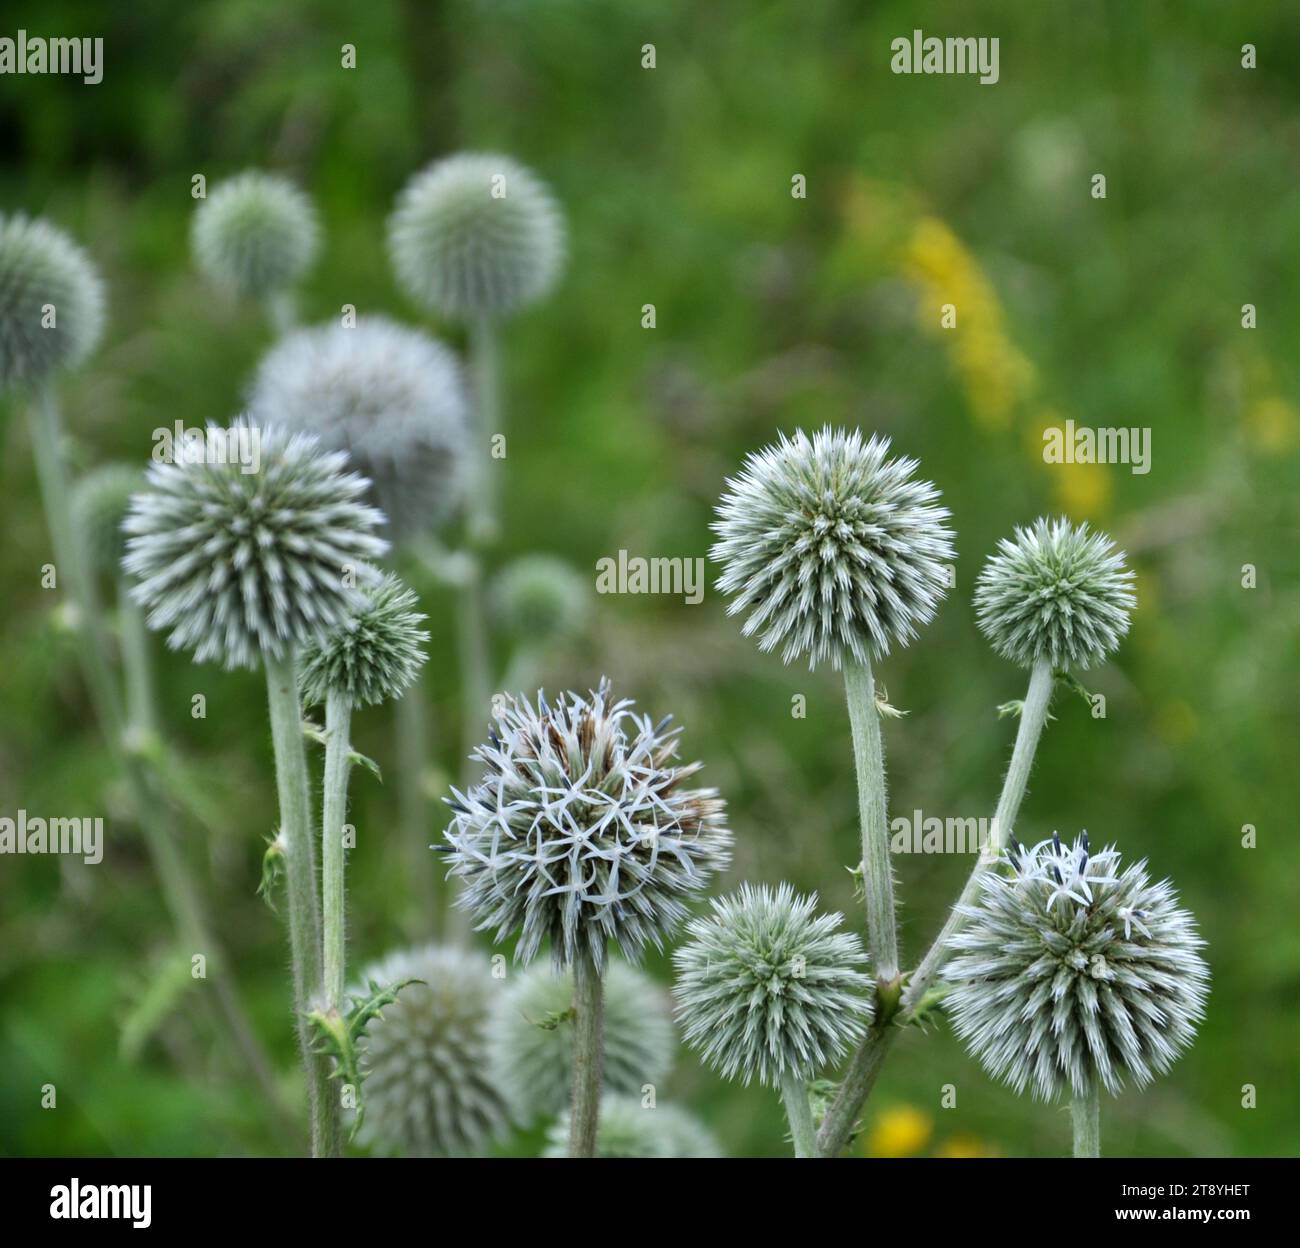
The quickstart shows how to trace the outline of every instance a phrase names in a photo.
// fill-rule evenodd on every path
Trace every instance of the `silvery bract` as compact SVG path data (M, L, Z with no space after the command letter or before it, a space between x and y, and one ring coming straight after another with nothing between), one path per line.
M1042 658L1056 668L1086 669L1102 662L1127 632L1136 598L1132 592L1134 577L1109 537L1089 531L1086 525L1072 527L1066 519L1038 519L1031 528L1016 528L1014 539L1003 539L979 576L974 598L979 626L1000 655L1028 668Z
M736 894L711 901L712 913L688 923L689 940L674 952L677 980L674 992L687 1043L699 1051L704 1061L728 1078L758 1079L767 1086L780 1086L785 1071L804 1081L832 1062L862 1036L872 1014L865 952L857 934L839 931L841 914L816 914L816 895L796 896L788 883L773 889L744 884Z
M519 933L516 958L529 962L548 939L555 962L562 967L584 952L603 969L607 943L613 941L629 959L637 961L648 943L658 947L684 916L687 904L729 860L731 836L724 823L724 803L715 790L686 787L702 765L675 763L679 730L636 713L630 700L613 701L607 683L586 697L570 692L551 705L540 693L536 705L508 697L487 742L472 755L485 768L481 782L448 800L455 816L448 830L450 873L463 882L460 904L474 913L479 928L493 928L499 942Z
M460 365L452 351L428 335L380 317L360 317L352 328L336 323L295 331L276 345L260 364L249 401L252 418L315 434L327 449L347 452L355 468L371 480L373 500L389 520L388 536L397 543L433 528L446 519L460 500L467 435L467 398Z
M646 1106L638 1096L607 1094L601 1098L595 1156L599 1158L714 1158L722 1156L720 1146L709 1130L693 1116L677 1106L659 1103ZM565 1110L548 1132L544 1156L554 1158L568 1156L569 1114Z
M381 1151L423 1157L478 1155L504 1132L509 1118L507 1106L483 1062L489 1014L500 988L485 954L433 945L393 953L363 971L363 982L387 986L416 978L368 1026L361 1042L364 1111L361 1140Z
M382 514L363 502L367 480L348 470L344 454L322 452L313 438L237 422L229 430L209 429L208 441L181 439L171 462L152 464L143 490L134 497L124 527L129 537L124 567L137 581L132 596L149 610L150 627L167 631L171 648L193 650L196 662L217 661L227 668L257 666L264 654L277 658L341 625L364 603L358 587L379 576L368 564L388 547L374 532L383 522ZM230 448L260 437L260 467L249 473Z
M132 498L143 487L145 478L142 470L134 465L111 463L93 469L77 481L73 489L71 504L74 528L91 572L108 577L118 576L127 541L123 526Z
M718 589L735 596L728 613L745 614L744 635L758 634L763 652L781 646L784 662L806 657L811 668L828 659L837 670L845 662L863 663L913 639L918 626L929 621L946 590L954 549L936 486L915 476L917 461L906 457L888 458L889 439L875 436L864 442L858 431L824 428L810 439L802 431L750 456L718 504L712 557L724 567Z
M0 391L19 385L39 383L56 371L79 364L96 346L103 330L105 297L102 281L86 253L63 232L42 220L0 214Z
M1140 1087L1167 1069L1192 1039L1204 1011L1209 974L1192 914L1180 907L1170 882L1150 883L1145 861L1122 868L1113 846L1090 855L1086 832L1070 847L1054 837L1026 850L1016 845L1007 855L1010 871L986 873L978 902L961 910L969 922L951 943L956 954L944 974L953 987L946 1001L957 1033L990 1074L1046 1100L1065 1092L1083 1093L1095 1080L1115 1094L1129 1077Z

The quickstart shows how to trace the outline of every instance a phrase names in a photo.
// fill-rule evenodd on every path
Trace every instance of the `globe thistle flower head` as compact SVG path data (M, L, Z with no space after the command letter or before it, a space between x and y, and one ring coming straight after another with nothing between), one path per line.
M948 583L947 563L955 554L936 486L915 476L917 461L904 457L888 458L890 440L876 435L864 442L859 432L825 428L810 438L801 431L749 456L718 504L712 557L724 567L717 587L733 597L728 614L747 614L742 633L757 636L764 653L780 646L784 662L806 657L811 668L828 659L837 670L844 662L864 663L910 641L932 617Z
M368 1026L360 1043L364 1117L360 1132L361 1141L381 1152L423 1157L472 1156L482 1152L503 1134L509 1123L509 1109L484 1064L483 1051L498 981L493 980L489 960L482 954L456 948L431 945L394 952L365 970L362 981L386 986L414 979Z
M335 323L295 331L275 344L259 367L248 402L253 419L316 435L326 449L346 451L356 469L370 479L373 501L388 518L388 535L396 544L438 527L461 501L468 424L466 389L459 362L451 350L427 334L380 317L361 317L350 327Z
M503 1090L521 1121L553 1116L567 1107L571 1093L574 1061L573 980L571 973L556 974L549 965L537 964L522 973L502 996L494 1013L488 1044L489 1063L497 1085ZM658 1085L667 1077L673 1062L674 1036L665 993L649 976L619 960L609 961L604 982L604 1086L607 1091L639 1096L645 1084Z
M786 1072L803 1081L836 1059L865 1032L872 1010L864 949L857 934L839 931L841 914L816 914L816 894L796 896L788 883L775 888L745 885L735 894L711 901L712 913L688 923L689 941L675 951L677 1010L686 1042L699 1051L704 1061L730 1079L739 1077L747 1084L756 1076L764 1085L779 1087Z
M1150 882L1145 861L1123 867L1113 846L1092 854L1086 832L1069 846L1055 836L1028 849L1014 843L1005 858L1010 871L985 873L979 900L962 910L968 924L953 940L954 955L944 975L953 988L946 1000L957 1033L992 1076L1046 1100L1067 1091L1080 1094L1095 1082L1116 1094L1128 1078L1141 1087L1166 1070L1191 1041L1204 1011L1209 975L1193 916L1180 906L1169 881Z
M200 270L218 285L240 296L262 297L292 286L309 268L317 253L320 234L316 211L310 199L284 177L253 170L242 173L217 185L199 204L193 220L191 238L194 257Z
M515 959L528 963L548 938L557 969L584 952L603 971L607 942L614 941L629 960L638 961L647 944L658 947L686 913L686 904L729 859L731 837L724 820L724 803L714 790L687 787L702 765L676 763L679 730L636 713L631 700L614 700L607 681L586 697L570 692L552 705L540 692L535 705L521 698L507 698L486 743L471 756L484 765L483 779L465 793L454 790L448 802L456 815L447 831L449 873L463 882L458 903L476 916L478 929L495 928L498 942L518 932Z
M552 287L560 271L564 254L564 231L562 215L549 189L532 172L508 157L470 152L441 159L415 176L402 191L388 225L389 254L399 284L418 303L436 313L462 321L503 318L542 297Z
M134 465L109 463L92 470L75 483L71 501L73 524L91 573L114 578L120 573L127 540L123 525L133 496L144 486L144 473Z
M547 555L527 555L514 560L499 573L492 588L491 601L495 616L510 635L527 644L539 644L576 635L584 626L591 604L590 585L579 573L563 560Z
M373 705L398 698L414 681L427 657L423 647L430 635L419 626L427 617L417 611L417 596L397 577L388 573L378 583L363 588L361 605L344 623L319 640L308 641L301 650L299 666L300 687L307 704L323 704L332 691L343 695L350 706Z
M149 611L149 626L168 633L169 646L193 651L195 662L219 661L225 668L255 667L265 655L277 659L343 624L365 604L359 588L379 577L369 562L385 552L388 544L375 534L383 515L363 502L367 480L348 470L344 454L321 451L312 437L236 422L229 430L210 426L205 439L181 440L170 462L151 464L144 489L134 497L123 527L129 538L123 566L137 581L132 596ZM235 447L257 448L257 455L243 456Z
M103 284L90 258L68 235L43 220L0 214L0 392L13 386L39 383L58 370L75 366L85 359L98 343L103 330L105 297Z
M672 1104L643 1105L640 1097L607 1093L601 1099L595 1151L596 1158L634 1158L657 1159L684 1158L716 1158L722 1156L720 1146L710 1131L694 1116ZM551 1159L568 1156L569 1113L567 1108L548 1130L543 1156Z
M1017 528L1013 539L1003 539L979 576L974 597L978 624L999 655L1027 668L1044 659L1054 667L1086 669L1104 661L1127 632L1136 599L1132 591L1134 576L1108 536L1090 531L1085 524L1074 528L1067 520L1039 518L1030 528Z

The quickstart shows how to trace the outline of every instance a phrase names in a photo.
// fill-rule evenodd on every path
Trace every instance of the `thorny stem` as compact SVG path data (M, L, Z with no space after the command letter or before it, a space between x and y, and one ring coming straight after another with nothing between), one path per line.
M351 704L345 695L332 689L327 696L326 710L322 821L323 971L325 1003L327 1009L342 1014L345 980L346 936L345 894L345 854L343 839L350 765L350 731Z
M603 1011L603 983L591 954L583 948L574 959L574 1061L572 1099L568 1157L594 1157L597 1135L604 1060Z
M1073 1157L1100 1157L1100 1090L1096 1080L1091 1080L1084 1093L1074 1093L1072 1097L1071 1112L1073 1131Z
M815 1133L806 1082L798 1078L788 1066L782 1073L782 1096L791 1132L796 1158L813 1158L818 1156Z
M500 427L502 416L500 396L500 356L496 325L488 318L476 319L468 328L468 344L473 390L475 448L470 458L473 469L469 484L468 519L470 542L480 547L492 544L498 536L497 493L494 475L496 470L491 458L492 439L503 431Z
M896 1023L887 1023L883 1026L873 1026L855 1053L841 1083L839 1090L824 1119L817 1137L818 1152L824 1157L836 1157L847 1144L862 1108L874 1087L885 1058L902 1029Z

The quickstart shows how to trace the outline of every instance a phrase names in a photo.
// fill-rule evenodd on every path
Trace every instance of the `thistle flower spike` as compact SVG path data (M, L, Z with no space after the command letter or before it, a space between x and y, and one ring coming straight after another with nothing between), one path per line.
M490 592L491 605L497 618L507 632L524 644L535 645L576 635L582 628L590 609L591 593L589 582L567 563L551 555L526 555L509 564L497 575Z
M657 733L648 716L637 715L631 700L614 700L608 682L584 697L570 691L551 706L540 692L535 706L521 698L508 698L497 717L496 740L479 747L471 757L484 765L483 779L466 792L452 791L459 809L447 830L449 873L463 883L459 904L476 916L478 929L494 928L498 942L520 933L515 958L527 964L548 938L556 967L565 967L584 951L602 972L611 940L629 960L638 961L647 945L660 947L686 913L686 905L729 860L731 837L724 820L724 803L714 790L687 787L702 764L677 764L678 730Z
M806 657L811 668L827 660L837 669L846 662L862 664L910 641L932 616L948 585L947 563L955 554L936 486L915 476L917 461L905 457L889 458L889 439L826 427L810 438L802 431L750 456L718 504L712 558L724 567L717 587L733 597L728 614L747 613L743 634L758 634L761 651L781 647L784 662Z
M999 655L1027 668L1044 659L1054 668L1086 670L1103 662L1127 632L1136 599L1133 593L1134 575L1108 536L1090 531L1085 523L1075 527L1066 519L1039 519L1029 528L1017 528L1013 538L1003 540L978 577L974 598L978 624Z
M607 1093L601 1098L598 1130L594 1156L601 1158L714 1158L722 1156L721 1148L711 1132L694 1116L675 1105L658 1103L651 1107L643 1105L640 1097ZM568 1157L569 1113L566 1109L549 1129L543 1156L553 1158Z
M71 505L74 526L87 559L89 571L110 578L120 574L127 538L122 526L129 510L132 497L144 486L144 472L133 464L109 463L92 470L76 482L72 492Z

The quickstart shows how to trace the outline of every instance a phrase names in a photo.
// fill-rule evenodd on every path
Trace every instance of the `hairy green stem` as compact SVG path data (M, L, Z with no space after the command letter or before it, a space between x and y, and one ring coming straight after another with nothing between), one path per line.
M1100 1089L1096 1080L1091 1080L1085 1092L1072 1095L1071 1112L1073 1132L1073 1157L1100 1157Z
M265 663L287 888L294 1004L299 1045L308 1087L313 1156L332 1156L340 1153L339 1105L332 1089L325 1057L314 1051L306 1015L322 988L322 942L312 830L311 802L294 655L289 653L279 659L267 655Z
M593 1157L595 1153L604 1065L603 986L600 974L589 952L584 949L574 958L574 1062L572 1099L568 1155L572 1157Z
M788 1066L782 1073L782 1096L791 1132L796 1158L812 1158L818 1156L816 1138L806 1082L798 1078Z
M414 936L422 940L439 932L434 856L428 848L434 839L434 804L429 777L430 760L433 751L429 709L422 678L418 677L416 681L397 701L394 709L399 817L414 914L412 926Z
M327 696L326 710L322 821L323 975L326 1008L342 1014L345 982L346 938L345 890L345 848L343 842L351 752L349 738L352 705L345 695L332 689Z
M503 432L500 392L500 355L496 325L488 318L479 318L469 325L468 344L473 389L475 446L471 459L473 471L470 481L468 508L469 535L472 543L480 547L493 544L498 534L496 471L492 456L492 439Z
M122 662L127 694L127 737L137 748L150 745L159 739L159 720L157 710L156 687L148 633L143 610L131 597L125 577L118 577L117 603Z
M473 780L474 768L468 757L483 740L492 713L492 703L486 617L482 579L476 565L475 575L457 593L457 621L461 671L462 726L462 781L467 784Z
M817 1139L818 1153L825 1157L836 1157L848 1143L862 1108L874 1088L885 1058L902 1029L897 1024L888 1023L881 1027L872 1027L855 1053L842 1081L838 1092L823 1120Z

